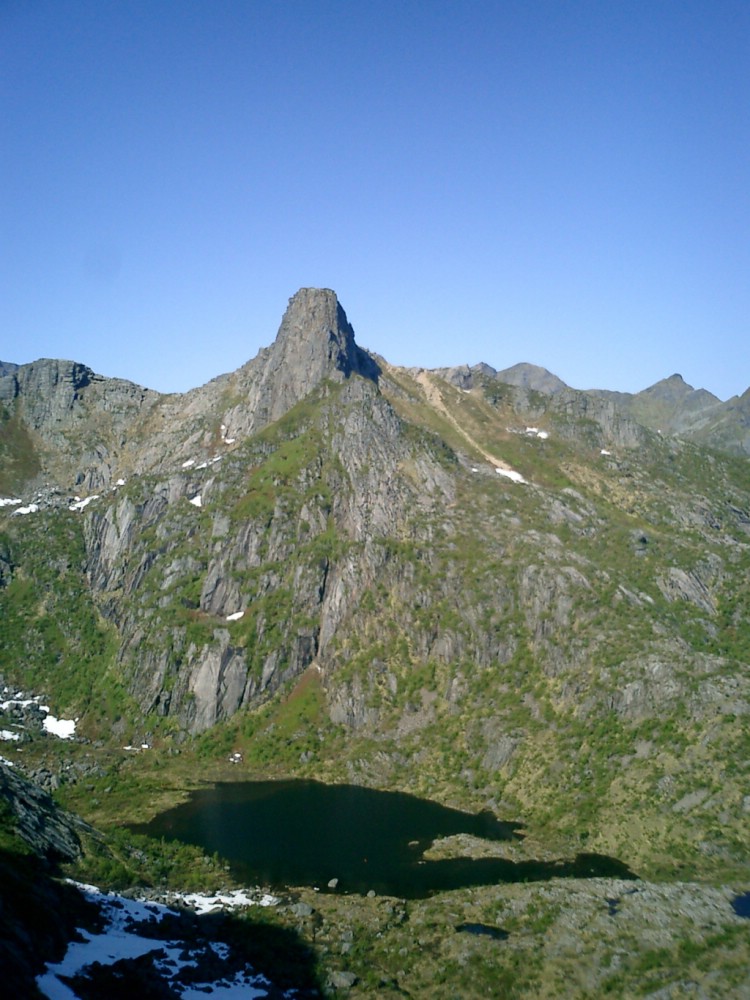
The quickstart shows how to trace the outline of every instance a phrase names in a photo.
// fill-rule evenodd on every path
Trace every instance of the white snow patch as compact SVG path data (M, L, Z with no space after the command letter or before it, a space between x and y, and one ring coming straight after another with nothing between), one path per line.
M203 462L196 466L196 469L201 470L207 468L208 464L208 462Z
M205 914L219 907L234 908L240 907L259 906L265 907L278 905L281 899L270 894L257 891L250 893L246 890L233 890L223 893L212 894L198 893L177 893L169 896L170 902L188 907L194 910L199 914Z
M0 763L8 767L14 767L15 765L13 762L2 756L0 756Z
M497 467L495 469L496 473L516 483L522 484L526 484L527 482L521 474L511 469L505 469Z
M540 430L537 434L537 438L542 439L540 440L545 440L549 438L549 433L546 431Z
M124 478L120 478L116 481L115 486L115 488L120 487L126 485L126 481Z
M92 495L82 500L78 500L69 506L69 510L74 511L79 511L85 509L86 506L93 501L99 498L99 495Z
M20 734L6 729L2 729L4 730L0 730L0 740L5 741L16 741L20 740Z
M38 696L23 698L19 691L12 697L0 702L0 710L6 711L12 708L26 708L36 705L45 716L42 723L44 730L51 735L64 739L70 739L74 734L77 720L58 719L50 714L50 707L45 704L41 704ZM4 695L10 694L10 689L6 686L3 690Z
M22 499L0 498L0 507L11 506L17 506L22 504Z
M202 498L200 494L197 495L188 501L188 502L198 508L202 507Z
M19 515L23 515L35 513L39 511L39 505L35 503L32 503L26 506L18 507L13 513L14 516Z
M46 972L37 978L37 984L42 994L51 1000L74 1000L75 994L62 982L60 977L73 976L95 961L109 966L120 960L136 958L151 953L164 953L164 958L155 958L154 963L166 985L182 1000L204 1000L207 994L220 1000L249 1000L268 996L269 981L248 966L238 971L219 975L216 981L198 981L189 987L177 981L178 973L186 967L196 968L197 964L187 941L141 937L133 927L134 923L159 923L166 914L175 914L175 910L162 904L129 899L110 893L103 893L95 887L76 884L89 901L98 905L105 924L104 932L96 934L79 929L83 941L71 942L62 961L48 966ZM192 894L197 900L204 898L211 901L208 910L217 905L251 905L257 901L241 891L212 897ZM231 958L231 948L224 943L208 942L220 962Z
M182 468L189 468L195 464L195 460L196 459L192 458L182 463Z
M239 611L226 616L226 621L235 621L241 619L244 615L245 611Z
M0 703L0 710L6 711L11 708L14 707L26 708L39 703L39 698L35 698L21 699L18 693L15 697ZM49 711L49 709L45 706L40 706L41 711ZM7 694L9 689L6 687L3 693Z
M600 454L603 456L610 456L611 452L605 449L601 449Z
M43 730L62 739L70 739L74 736L76 727L76 720L72 720L58 719L51 715L47 715L43 721Z
M222 424L220 429L221 433L221 437L222 443L229 445L234 443L236 439L233 437L228 437L227 434L228 427L224 424Z

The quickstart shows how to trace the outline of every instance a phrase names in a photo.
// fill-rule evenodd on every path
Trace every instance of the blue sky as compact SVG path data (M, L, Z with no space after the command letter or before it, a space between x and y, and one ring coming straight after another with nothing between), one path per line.
M0 0L0 359L24 363L39 357L65 357L163 391L182 391L239 366L273 340L289 297L301 286L334 287L361 343L396 364L431 367L484 361L500 369L525 360L548 368L574 387L637 391L674 372L726 399L750 386L750 6L747 0L496 0L303 0Z

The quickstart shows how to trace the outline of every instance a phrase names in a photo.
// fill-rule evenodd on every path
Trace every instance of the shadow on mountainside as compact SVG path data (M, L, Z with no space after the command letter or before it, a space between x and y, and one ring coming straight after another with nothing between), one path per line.
M2 973L1 993L9 997L41 997L34 978L43 971L46 963L61 960L69 942L76 934L76 927L98 927L98 909L86 901L77 888L53 879L54 867L46 861L29 854L0 850L0 969Z
M131 921L127 930L154 941L154 950L134 958L126 958L106 964L96 961L71 976L58 976L83 1000L133 1000L176 1000L189 985L205 992L205 983L230 979L245 972L248 977L266 976L269 983L263 987L270 999L292 990L300 1000L309 1000L323 996L313 951L296 932L254 919L241 918L225 913L197 915L188 910L165 914L160 921ZM103 933L107 926L100 907L72 885L61 880L57 866L35 856L0 850L0 996L42 999L36 980L48 967L62 961L71 942L83 941L82 930L92 934ZM191 957L189 964L170 970L166 943Z
M140 1000L173 1000L190 988L210 996L213 986L232 981L235 990L242 990L243 978L249 996L259 985L257 977L265 977L261 988L270 999L292 994L299 1000L313 1000L324 995L316 969L315 953L295 931L250 918L240 918L228 913L198 914L184 910L167 913L159 920L133 921L128 924L128 931L154 942L154 950L133 958L124 958L107 965L95 962L81 972L63 979L82 1000L131 1000L135 995ZM176 948L181 949L181 957L189 956L189 961L177 968L167 953Z

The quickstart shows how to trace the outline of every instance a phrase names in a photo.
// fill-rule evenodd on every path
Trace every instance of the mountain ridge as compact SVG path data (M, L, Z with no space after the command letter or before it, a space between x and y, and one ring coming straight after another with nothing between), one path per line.
M236 371L218 376L186 393L162 394L127 381L98 375L81 362L45 359L18 366L6 362L0 370L0 407L24 425L19 432L32 434L33 459L29 464L61 486L70 484L70 471L64 472L71 436L85 430L85 410L97 410L99 440L76 458L75 485L89 492L106 487L133 472L145 472L177 453L187 462L195 449L202 459L214 457L216 439L235 440L255 433L282 416L323 378L365 377L377 382L381 370L376 356L359 348L345 313L332 289L302 288L291 298L275 340ZM526 393L540 393L559 411L584 413L611 433L616 424L634 424L737 454L750 455L750 391L724 403L704 389L694 389L675 374L637 393L573 389L546 369L523 362L500 372L482 363L432 370L435 375L467 391L477 380L487 379L516 387ZM206 431L207 415L222 408L219 424ZM23 484L17 475L3 487L11 491ZM170 424L188 428L188 433L168 434ZM630 430L626 435L631 444L638 439L638 431Z

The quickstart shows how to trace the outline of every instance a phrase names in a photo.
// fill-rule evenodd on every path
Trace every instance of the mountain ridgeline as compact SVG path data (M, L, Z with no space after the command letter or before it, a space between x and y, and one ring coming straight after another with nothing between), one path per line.
M3 367L0 377L0 494L23 503L0 508L0 614L6 679L45 693L59 712L78 716L83 734L170 742L198 737L208 749L240 747L249 759L308 776L335 776L497 808L502 804L547 831L629 860L656 865L684 855L727 868L742 865L747 811L742 762L750 759L746 717L750 708L750 393L724 403L674 376L637 395L571 389L547 371L524 364L500 373L486 365L435 370L397 368L361 349L333 291L303 288L291 299L275 342L238 370L181 395L163 395L62 360ZM638 801L637 830L626 818Z

